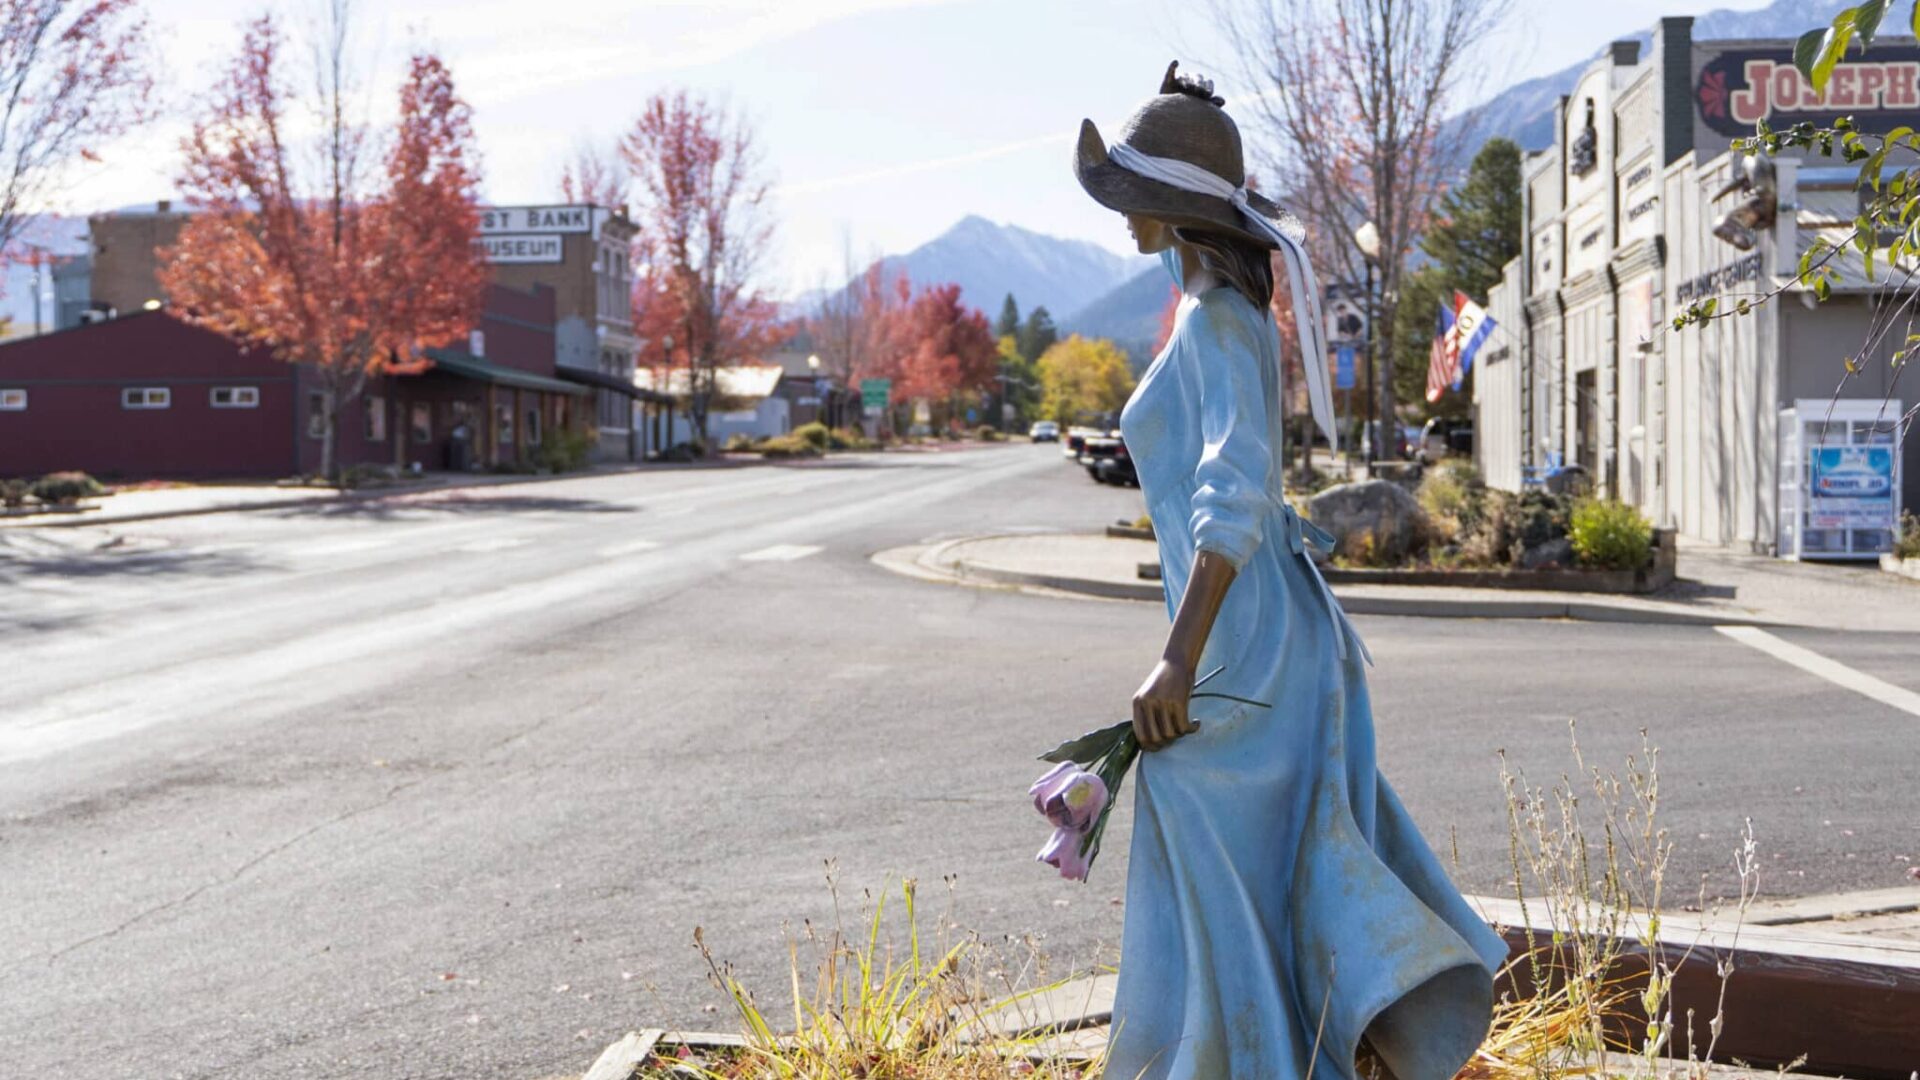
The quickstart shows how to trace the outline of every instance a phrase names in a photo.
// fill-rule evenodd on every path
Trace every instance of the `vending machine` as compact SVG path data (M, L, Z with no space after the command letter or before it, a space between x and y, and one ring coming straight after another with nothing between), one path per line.
M1778 554L1785 559L1874 559L1891 548L1900 516L1902 403L1894 399L1800 399L1780 413L1779 505Z

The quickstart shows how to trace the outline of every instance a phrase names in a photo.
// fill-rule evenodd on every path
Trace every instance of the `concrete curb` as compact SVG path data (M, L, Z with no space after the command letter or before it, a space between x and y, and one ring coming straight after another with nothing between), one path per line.
M1432 618L1523 619L1558 619L1650 625L1714 626L1729 625L1785 627L1784 622L1726 613L1665 610L1607 598L1502 598L1447 596L1444 586L1418 586L1424 595L1404 597L1355 594L1334 585L1334 593L1348 614ZM1064 595L1113 600L1165 602L1161 583L1109 581L1021 571L976 563L954 553L955 548L986 537L966 537L876 553L871 560L883 567L918 579L979 587L999 587L1057 596Z

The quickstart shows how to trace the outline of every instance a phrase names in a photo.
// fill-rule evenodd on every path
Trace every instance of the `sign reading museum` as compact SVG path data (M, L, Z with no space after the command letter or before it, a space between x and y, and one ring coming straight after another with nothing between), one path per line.
M556 234L542 235L484 235L476 241L485 261L491 264L557 264L563 261L563 237Z

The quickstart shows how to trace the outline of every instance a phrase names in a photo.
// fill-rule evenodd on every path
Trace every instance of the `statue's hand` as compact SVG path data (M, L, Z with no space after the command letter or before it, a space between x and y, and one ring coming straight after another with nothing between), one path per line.
M1189 719L1188 710L1193 684L1192 669L1178 662L1164 659L1157 664L1133 697L1132 706L1132 724L1135 735L1144 749L1155 750L1165 747L1180 737L1198 730L1199 725Z

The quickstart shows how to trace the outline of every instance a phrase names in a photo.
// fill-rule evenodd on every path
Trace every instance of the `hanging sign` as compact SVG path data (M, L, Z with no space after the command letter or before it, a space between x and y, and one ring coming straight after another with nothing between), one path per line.
M1810 448L1808 528L1820 529L1892 529L1894 525L1894 463L1892 446L1826 446Z
M1356 351L1351 345L1340 347L1336 354L1336 388L1342 390L1352 390L1356 384Z

